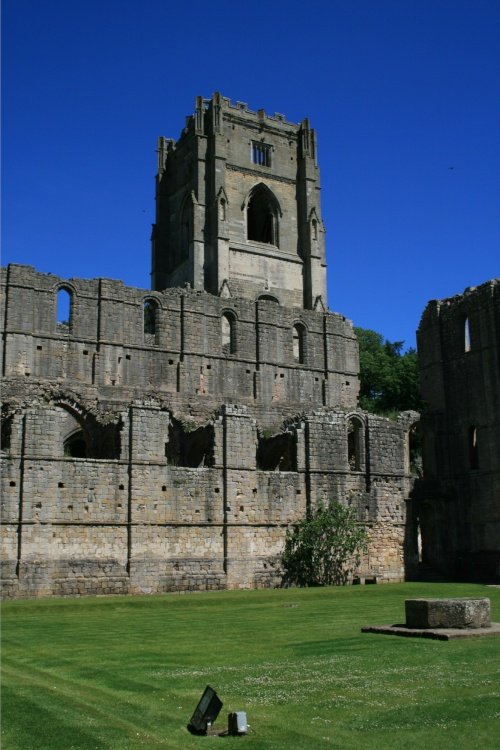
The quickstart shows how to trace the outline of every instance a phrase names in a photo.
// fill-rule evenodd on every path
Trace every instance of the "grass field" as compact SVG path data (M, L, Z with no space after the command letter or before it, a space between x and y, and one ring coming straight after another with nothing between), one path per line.
M6 602L2 609L2 750L72 750L153 748L204 749L245 745L255 750L341 748L345 750L495 748L500 748L500 638L445 642L360 633L361 625L403 622L405 598L421 596L490 596L493 620L500 621L500 588L462 584L399 584L395 585L216 593L131 598L119 597ZM215 727L226 728L228 711L245 710L253 732L244 737L199 737L190 735L185 727L206 684L213 686L225 703Z

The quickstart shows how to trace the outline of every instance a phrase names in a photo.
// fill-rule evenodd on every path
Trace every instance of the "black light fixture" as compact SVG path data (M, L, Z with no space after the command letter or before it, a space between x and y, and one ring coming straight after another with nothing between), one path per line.
M214 689L207 685L187 727L190 732L194 734L207 734L208 729L212 725L219 714L223 704Z

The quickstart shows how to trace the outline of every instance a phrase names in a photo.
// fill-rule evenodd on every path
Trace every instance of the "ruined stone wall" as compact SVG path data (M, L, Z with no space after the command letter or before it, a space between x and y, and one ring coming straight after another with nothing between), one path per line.
M99 398L122 399L123 389L128 388L130 393L147 391L203 397L215 405L225 400L254 404L281 403L296 410L299 403L355 406L359 389L357 344L350 321L339 315L286 308L271 302L221 298L202 292L172 290L156 293L124 286L121 282L104 279L66 281L52 275L39 273L29 266L11 265L2 271L3 297L5 301L3 376L37 380L63 381L97 387ZM56 322L56 300L59 289L67 289L71 297L71 312L68 327L62 327ZM234 354L223 353L220 318L228 311L234 316ZM304 326L304 362L297 362L293 352L293 327L298 321ZM144 333L144 303L150 299L156 304L155 334Z
M449 299L430 302L424 311L418 332L418 342L422 395L427 405L423 419L425 443L423 456L425 483L422 492L420 511L424 551L427 561L451 576L500 579L500 280L492 280L480 286L467 289L463 294Z
M153 294L108 280L62 280L23 266L10 266L3 271L5 327L3 357L2 488L3 594L16 597L128 592L133 593L278 585L281 579L278 560L288 526L303 518L309 508L332 499L357 507L359 521L371 528L371 548L359 571L358 579L387 581L403 579L407 505L413 481L407 457L408 431L419 415L409 413L392 422L357 410L358 353L350 322L335 314L285 308L271 301L217 298L203 292L172 290ZM72 291L70 322L65 326L56 320L56 294L61 287ZM223 349L220 318L228 309L235 315L234 353ZM154 333L144 330L144 300L158 301ZM305 330L301 363L294 355L292 328L299 319Z
M281 434L294 438L282 443L294 452L294 470L259 470L257 460L259 426L247 406L225 405L212 420L212 465L193 467L171 465L166 455L174 418L158 404L135 404L119 414L121 455L117 460L64 457L61 450L61 424L70 405L46 399L44 403L30 406L19 403L11 421L10 442L4 453L2 481L3 596L17 597L109 593L146 593L181 590L269 586L280 584L279 558L287 527L304 516L308 506L334 498L357 507L359 520L371 530L371 547L358 572L359 580L398 581L404 577L405 506L411 492L412 478L401 473L389 476L374 470L369 484L366 470L352 472L347 465L347 413L327 411L286 422ZM404 426L382 422L378 426L400 431L402 446ZM368 439L373 418L357 411L358 418L365 420ZM330 456L324 452L324 443L335 435Z

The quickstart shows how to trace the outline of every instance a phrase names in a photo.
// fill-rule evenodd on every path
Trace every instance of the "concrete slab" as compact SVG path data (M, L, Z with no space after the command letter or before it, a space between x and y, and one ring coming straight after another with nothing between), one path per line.
M361 632L368 632L406 637L425 638L440 640L446 640L476 638L491 636L500 637L500 623L491 623L490 627L464 629L442 628L410 628L403 624L387 625L368 625L361 628Z

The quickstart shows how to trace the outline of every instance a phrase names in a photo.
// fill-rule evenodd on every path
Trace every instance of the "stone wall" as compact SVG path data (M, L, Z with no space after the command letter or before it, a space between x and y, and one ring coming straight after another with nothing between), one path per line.
M176 289L155 293L124 286L121 282L103 279L66 281L52 275L39 273L29 266L11 265L2 271L5 327L3 361L3 377L70 382L99 388L99 398L115 399L117 390L128 388L130 393L145 392L205 397L208 411L223 400L244 403L280 403L293 412L301 403L355 406L359 389L357 344L350 321L340 315L287 308L272 302L216 297L207 293ZM234 315L234 354L224 354L221 332L221 317L229 311ZM57 294L61 289L68 290L71 300L69 324L62 328L56 319ZM298 321L304 326L304 362L297 362L293 352L293 327ZM144 303L152 299L156 306L155 334L144 333Z
M448 299L430 302L424 311L418 332L418 341L422 394L427 405L423 419L425 443L423 456L425 483L421 489L419 511L425 560L449 576L499 580L500 574L500 280L492 280L480 286L467 289L464 294Z
M357 508L359 520L371 529L371 547L356 576L357 580L398 581L404 577L405 509L414 479L404 470L405 436L418 415L408 413L394 422L352 409L321 407L314 411L284 417L281 404L267 403L269 429L260 422L261 407L239 404L221 404L204 423L189 413L193 394L178 404L175 417L167 397L132 398L127 388L118 385L103 392L99 386L65 389L65 382L30 378L21 375L4 379L8 396L5 413L2 485L3 595L15 597L109 593L146 593L179 590L256 587L280 584L279 558L288 526L302 518L310 506L334 498ZM65 455L66 434L73 435L75 423L84 433L94 458ZM357 466L350 465L348 434L351 419L358 419L362 432ZM269 453L272 470L259 469L259 456ZM99 450L109 451L110 444L117 453L98 457ZM111 429L115 440L98 439L103 431L108 439ZM178 419L183 406L184 422Z

